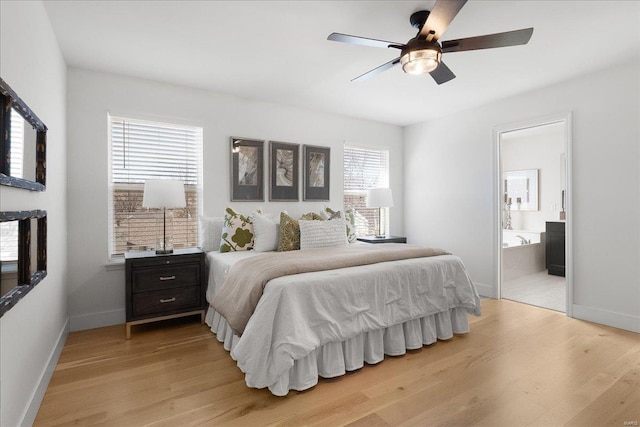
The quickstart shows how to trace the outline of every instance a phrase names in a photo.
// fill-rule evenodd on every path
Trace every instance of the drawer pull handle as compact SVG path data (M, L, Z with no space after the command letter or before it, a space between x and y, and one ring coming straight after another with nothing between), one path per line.
M170 276L161 276L159 279L162 281L175 280L176 278L176 276L174 275Z
M160 302L163 303L167 303L176 301L176 298L174 297L167 299L161 299Z

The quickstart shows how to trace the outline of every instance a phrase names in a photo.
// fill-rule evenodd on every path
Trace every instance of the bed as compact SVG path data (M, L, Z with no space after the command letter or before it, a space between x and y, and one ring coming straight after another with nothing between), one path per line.
M249 264L259 261L260 256L280 256L253 251L227 252L211 252L207 254L208 279L206 323L245 374L248 387L267 388L275 395L284 396L291 390L305 390L317 384L319 377L332 378L361 368L366 364L380 363L386 355L397 356L458 334L469 332L467 314L480 315L480 304L478 294L460 258L451 254L405 259L319 271L313 271L273 278L267 282L262 295L241 334L213 306L230 271L236 263ZM365 252L375 245L353 243L348 246Z

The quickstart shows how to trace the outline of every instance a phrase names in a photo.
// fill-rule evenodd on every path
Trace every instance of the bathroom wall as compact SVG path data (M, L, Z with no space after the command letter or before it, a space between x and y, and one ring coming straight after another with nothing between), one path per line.
M516 203L511 206L511 225L514 230L545 231L545 221L553 221L558 220L562 204L561 193L562 189L561 182L561 156L564 152L564 124L558 123L515 131L504 134L501 141L502 172L521 170L538 169L538 211L518 211Z

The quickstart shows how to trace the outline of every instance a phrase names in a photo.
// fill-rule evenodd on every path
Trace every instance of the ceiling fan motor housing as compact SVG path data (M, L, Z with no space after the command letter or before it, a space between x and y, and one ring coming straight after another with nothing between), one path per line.
M410 21L411 25L419 31L421 31L428 17L429 17L430 11L425 10L421 10L421 11L414 12L410 17Z

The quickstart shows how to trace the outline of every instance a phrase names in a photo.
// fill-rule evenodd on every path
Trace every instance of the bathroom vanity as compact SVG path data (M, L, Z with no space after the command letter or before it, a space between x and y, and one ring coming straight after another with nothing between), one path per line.
M546 222L546 256L545 265L548 270L548 274L565 277L565 222L557 221L559 222Z

